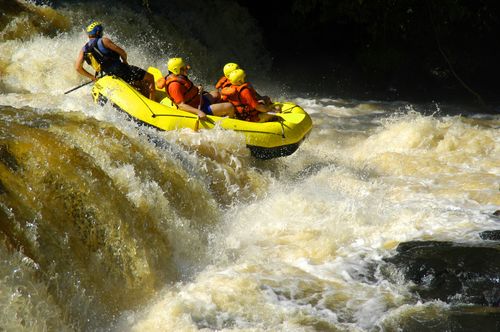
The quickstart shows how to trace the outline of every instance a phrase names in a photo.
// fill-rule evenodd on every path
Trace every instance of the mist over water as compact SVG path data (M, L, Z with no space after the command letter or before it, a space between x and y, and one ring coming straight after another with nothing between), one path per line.
M477 114L457 106L343 100L334 98L312 99L287 93L280 84L265 80L271 61L259 42L260 33L244 10L227 1L215 1L212 9L182 12L175 1L161 13L150 13L123 5L104 11L100 7L69 1L51 7L37 7L26 2L4 5L0 37L0 306L0 327L8 331L71 331L94 330L125 331L366 331L389 330L424 308L423 320L439 317L448 305L438 301L422 302L396 271L391 281L376 268L382 257L390 255L399 243L412 240L478 241L478 231L500 228L492 213L500 208L500 116ZM293 100L313 117L314 129L303 145L290 157L264 161L252 158L242 135L224 130L162 132L138 126L109 106L94 105L87 86L64 96L63 92L83 82L73 69L74 57L87 38L80 28L95 18L104 21L106 34L128 51L130 63L145 68L152 65L165 70L164 60L173 55L185 55L193 66L193 78L208 86L215 83L225 62L235 60L245 65L259 90L277 100ZM233 27L236 21L240 23L231 33L249 32L250 39L237 39L221 32L226 24ZM213 23L213 10L228 16ZM203 31L191 21L206 23Z

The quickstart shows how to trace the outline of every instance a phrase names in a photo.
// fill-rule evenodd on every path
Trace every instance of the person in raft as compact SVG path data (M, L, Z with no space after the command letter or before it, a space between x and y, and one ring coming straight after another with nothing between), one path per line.
M237 69L241 69L239 65L235 63L227 63L223 68L223 74L224 74L218 81L215 86L215 87L219 93L220 97L220 93L223 88L231 86L231 83L229 79L229 74L233 71ZM272 103L270 97L260 95L256 90L255 92L258 99L259 103L268 105Z
M244 70L240 69L234 69L228 76L228 80L232 84L221 89L222 100L229 101L236 109L235 115L237 119L253 122L264 122L272 120L274 116L266 113L273 111L280 112L280 109L274 109L270 106L264 103L260 103L255 90L250 83L246 81L246 74Z
M75 64L75 68L78 73L91 79L95 82L99 73L106 75L114 75L122 79L136 88L143 94L153 100L155 96L154 78L153 75L140 68L127 63L127 53L108 38L103 36L103 25L99 22L92 22L86 29L89 40L79 52ZM97 74L93 75L83 68L84 61L93 67Z
M155 81L158 89L164 89L170 99L182 110L195 114L202 119L209 115L234 117L234 108L232 104L228 102L217 102L217 96L215 92L210 93L202 91L200 87L195 86L188 78L188 71L191 67L185 63L182 58L177 57L175 58L170 58L167 63L168 75Z

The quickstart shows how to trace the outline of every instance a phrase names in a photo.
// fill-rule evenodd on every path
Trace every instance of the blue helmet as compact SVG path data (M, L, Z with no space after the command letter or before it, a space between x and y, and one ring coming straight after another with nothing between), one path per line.
M86 31L88 35L101 35L103 31L103 27L101 22L96 21L87 26Z

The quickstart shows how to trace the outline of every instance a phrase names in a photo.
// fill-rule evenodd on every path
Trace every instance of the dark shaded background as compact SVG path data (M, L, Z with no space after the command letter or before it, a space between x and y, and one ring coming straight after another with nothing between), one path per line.
M295 82L297 89L315 94L340 97L369 98L386 100L399 99L414 101L442 101L480 104L497 104L500 100L498 93L500 68L499 25L500 1L494 0L317 0L270 1L239 0L240 5L246 7L262 28L266 45L274 58L274 72L281 78Z
M451 102L481 106L485 109L495 109L500 103L499 90L500 60L500 0L291 0L287 1L237 0L207 0L200 2L193 0L121 0L142 11L171 18L181 11L185 13L208 8L225 8L229 11L237 4L247 9L260 27L265 46L273 58L271 78L297 92L312 97L349 98L387 100L405 100L415 102ZM208 44L205 23L199 22L191 27L191 35ZM37 0L36 3L53 4L83 1L73 0ZM222 21L224 16L215 12L212 21ZM236 18L219 24L238 24ZM235 55L229 52L225 58L231 58ZM182 23L178 29L187 28Z

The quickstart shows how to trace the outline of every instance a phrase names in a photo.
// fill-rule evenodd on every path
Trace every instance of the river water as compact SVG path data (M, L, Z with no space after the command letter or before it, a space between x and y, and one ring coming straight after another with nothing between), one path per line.
M64 91L83 82L73 69L74 57L86 39L80 27L98 13L72 1L53 9L15 2L2 8L8 21L0 35L0 307L0 329L7 331L363 331L397 330L401 322L424 307L429 319L449 306L445 302L420 300L397 273L390 280L375 267L385 257L391 256L399 243L412 240L477 241L479 231L500 228L492 213L500 208L500 116L484 114L458 106L320 98L292 95L262 78L259 88L276 100L290 100L302 106L313 118L313 131L293 156L265 161L253 159L239 134L222 130L161 132L138 126L109 106L100 107L91 101L89 85L64 96ZM109 35L129 52L129 62L144 67L154 65L164 69L164 58L185 52L198 67L226 62L196 39L176 32L174 19L157 31L148 26L150 37L136 33L145 17L133 10L121 6L101 19L109 26ZM263 68L268 62L257 46L243 50L249 68ZM219 70L199 69L192 75L207 84L216 80ZM162 38L166 31L171 32L169 42ZM147 45L153 51L142 53Z

